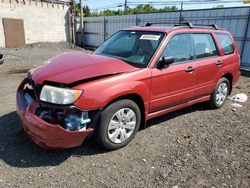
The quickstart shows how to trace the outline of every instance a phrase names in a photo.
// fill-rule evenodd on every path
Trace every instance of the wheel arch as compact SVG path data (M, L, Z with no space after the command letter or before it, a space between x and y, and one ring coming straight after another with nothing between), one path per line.
M230 73L226 73L221 76L222 79L223 77L227 79L228 79L228 80L230 84L230 88L228 89L230 89L229 93L230 95L232 91L233 79L233 75Z
M131 94L127 94L119 96L115 98L108 102L106 106L107 106L117 101L124 99L129 99L135 102L138 106L141 112L141 116L142 118L140 126L140 129L145 128L146 122L146 113L145 111L146 109L143 98L138 94L136 93L129 93Z

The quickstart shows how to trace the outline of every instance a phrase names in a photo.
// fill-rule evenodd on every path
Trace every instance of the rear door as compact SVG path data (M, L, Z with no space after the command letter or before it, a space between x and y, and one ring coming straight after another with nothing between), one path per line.
M194 33L193 36L195 50L196 58L196 64L195 77L196 83L195 96L193 97L198 98L207 95L211 94L215 87L216 83L216 79L215 79L218 72L221 68L223 62L221 56L219 56L218 49L216 45L213 37L212 34L208 33Z
M155 67L152 72L151 93L150 112L154 112L160 110L184 103L192 98L194 94L195 80L194 73L193 69L195 69L194 54L194 49L192 39L192 34L178 34L171 37L164 50L161 56L168 57L174 57L174 63L164 68L159 69Z
M238 72L239 68L239 57L237 54L236 56L237 48L238 47L234 46L233 38L232 40L231 36L227 33L217 33L216 35L220 43L224 53L222 57L223 64L224 66L227 65L233 64L236 66L235 68Z

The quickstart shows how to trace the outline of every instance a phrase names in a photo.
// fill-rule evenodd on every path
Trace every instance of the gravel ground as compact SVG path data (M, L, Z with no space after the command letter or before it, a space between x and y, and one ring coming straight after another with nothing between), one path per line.
M228 100L223 108L216 110L209 110L205 104L200 104L189 107L152 120L147 123L148 128L139 131L135 138L127 147L111 152L106 152L100 149L92 139L85 141L81 147L57 152L43 150L31 142L24 133L17 116L15 108L15 92L21 80L25 77L25 73L29 68L42 62L53 56L65 51L82 50L66 43L41 43L30 45L17 49L0 49L0 53L6 54L6 63L0 66L0 155L0 187L129 187L236 187L250 187L250 99L245 102L242 108L235 108L231 106L232 101ZM242 76L239 82L234 86L233 94L242 92L250 96L250 77Z

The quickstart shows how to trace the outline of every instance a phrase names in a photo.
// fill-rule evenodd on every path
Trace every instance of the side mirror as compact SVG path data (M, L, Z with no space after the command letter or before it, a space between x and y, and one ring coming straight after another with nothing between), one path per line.
M0 65L4 63L4 55L2 54L0 54Z
M173 63L174 63L174 57L165 57L163 56L159 62L158 61L157 68L159 68L160 69L168 66Z

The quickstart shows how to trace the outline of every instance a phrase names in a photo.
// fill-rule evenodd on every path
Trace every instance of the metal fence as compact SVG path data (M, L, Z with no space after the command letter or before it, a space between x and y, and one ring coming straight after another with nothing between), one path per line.
M224 28L230 31L234 37L237 42L240 51L241 57L241 68L250 68L250 7L236 7L234 8L213 9L199 10L193 10L183 11L182 15L184 21L190 21L194 24L216 24L220 27ZM83 24L84 32L83 39L85 47L94 48L98 47L102 43L108 38L116 32L122 29L137 25L144 25L149 22L163 23L168 23L179 22L180 12L176 11L177 12L157 13L140 14L134 15L120 16L98 17L88 17L84 18ZM79 44L80 35L80 31L81 30L77 29L77 44ZM77 23L78 29L79 25Z

